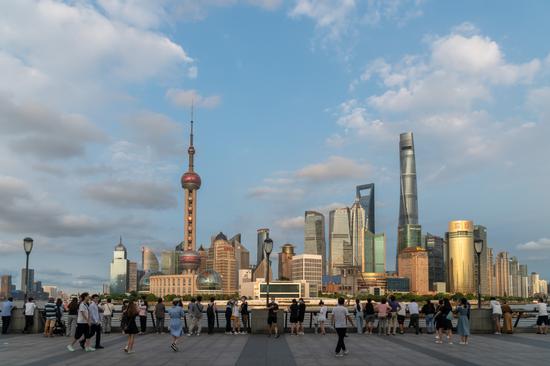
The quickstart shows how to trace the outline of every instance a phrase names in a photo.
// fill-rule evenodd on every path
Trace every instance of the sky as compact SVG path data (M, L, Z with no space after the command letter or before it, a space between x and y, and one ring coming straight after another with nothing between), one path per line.
M425 232L443 236L450 220L469 219L488 228L489 245L497 252L506 250L546 278L550 278L550 212L550 173L548 136L550 132L550 33L549 2L389 0L160 0L0 1L0 274L12 274L19 288L19 271L26 263L21 240L28 235L36 241L30 261L38 279L68 290L99 290L108 277L112 252L121 235L132 260L139 261L142 245L157 251L174 248L183 238L183 193L179 180L186 167L191 102L195 104L195 167L203 182L198 195L198 243L209 247L211 235L242 233L243 243L256 259L256 228L270 227L276 251L288 241L302 251L304 210L327 212L332 208L352 205L356 184L376 184L376 231L387 234L387 267L394 269L399 197L399 132L413 131L415 139L420 222Z

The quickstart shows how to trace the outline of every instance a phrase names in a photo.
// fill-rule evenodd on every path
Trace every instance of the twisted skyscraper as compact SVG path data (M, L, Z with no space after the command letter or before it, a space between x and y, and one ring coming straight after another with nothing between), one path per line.
M397 256L404 248L421 246L421 227L418 223L418 205L417 192L416 169L413 134L411 132L400 134L400 142L399 146L400 154L400 202Z

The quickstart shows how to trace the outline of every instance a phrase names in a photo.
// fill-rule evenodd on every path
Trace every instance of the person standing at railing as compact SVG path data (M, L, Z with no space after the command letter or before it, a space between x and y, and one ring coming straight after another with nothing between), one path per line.
M228 300L225 310L225 334L231 334L231 322L232 312L233 302L232 300Z
M398 313L401 309L401 307L399 303L396 299L394 295L391 295L389 298L388 304L391 308L391 312L389 322L389 330L390 334L395 335L396 333L397 328L398 324Z
M107 298L106 303L102 304L103 314L103 323L104 321L103 329L105 334L111 334L112 320L114 310L114 306L112 303L111 298Z
M267 320L269 333L268 335L270 338L273 332L275 333L275 338L279 338L278 328L277 321L277 314L279 309L279 305L275 302L275 297L271 297L271 301L268 305L268 315Z
M300 298L298 302L298 334L300 335L304 335L304 327L303 325L305 317L306 309L306 305L303 299L304 298Z
M154 309L154 313L156 321L156 330L158 334L162 333L164 329L164 324L166 308L161 297L159 297L156 304Z
M170 327L170 333L172 337L172 342L171 347L174 352L178 351L177 343L179 339L183 333L183 323L181 319L185 316L184 309L180 306L178 301L174 299L173 305L168 311L170 318L169 329Z
M144 297L143 296L140 300L138 308L139 312L140 324L140 328L139 335L145 334L146 330L147 316L148 304Z
M363 334L364 322L364 316L359 298L356 298L355 303L355 309L354 307L355 313L355 317L357 325L357 333L359 334Z
M371 298L368 298L366 303L364 305L363 311L364 315L364 319L366 326L367 332L368 334L372 334L374 326L374 322L376 318L375 309Z
M34 317L36 306L34 302L32 297L31 296L25 304L24 310L25 320L25 327L23 333L31 333L32 331L33 326L34 322Z
M410 315L409 328L414 326L415 330L415 334L417 335L423 332L420 330L419 323L419 307L415 299L412 299L410 303L407 305L407 309Z
M470 310L468 302L466 298L462 298L460 301L460 305L457 306L456 312L459 317L457 327L457 332L461 337L460 344L464 345L468 345L468 340L470 333L470 327L468 315Z
M547 305L542 298L538 298L538 303L535 309L538 313L537 321L537 325L538 329L537 333L540 334L546 335L549 323Z
M289 306L288 310L290 318L290 323L291 325L290 330L290 334L291 336L296 335L298 335L298 316L299 308L296 299L292 299L291 305Z
M500 335L501 333L501 323L500 325L502 314L502 310L500 302L494 297L492 297L490 301L490 306L492 310L492 318L494 323L495 329L495 335Z
M434 321L435 307L433 303L428 299L422 308L421 313L423 313L425 317L426 326L426 330L427 334L433 334L434 332Z
M391 312L392 308L387 302L385 298L382 298L380 303L376 306L376 310L378 321L378 335L385 335L389 336L388 323L388 317Z
M241 301L241 315L242 319L243 333L246 334L250 331L249 326L249 314L247 298L246 296L242 296Z
M12 315L12 311L16 308L14 304L13 303L13 297L9 297L8 299L3 302L1 311L2 319L2 334L7 334L9 329L10 324Z
M214 332L215 319L216 315L217 309L215 302L215 298L211 297L206 311L207 315L208 329L208 334L213 334Z
M513 312L510 306L508 305L506 300L503 300L503 304L501 308L503 315L503 326L502 330L504 333L511 334L513 333L512 318L512 314Z
M342 357L350 352L346 348L344 340L346 336L347 326L347 322L354 326L352 319L348 311L347 307L343 306L345 301L343 297L338 298L338 305L332 309L332 324L336 331L338 336L338 340L335 351L335 357ZM343 351L343 353L339 352Z
M238 302L238 299L234 299L233 301L232 314L231 318L232 326L232 334L236 335L241 334L240 319L240 310Z
M328 311L327 307L321 299L319 303L320 308L318 316L318 322L320 329L320 331L322 335L326 335L325 328L325 324L327 320L327 311Z

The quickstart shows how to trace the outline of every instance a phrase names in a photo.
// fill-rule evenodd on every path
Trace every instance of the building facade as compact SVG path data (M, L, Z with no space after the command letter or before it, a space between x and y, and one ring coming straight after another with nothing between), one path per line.
M448 289L451 293L455 293L459 292L465 294L476 293L476 288L474 278L474 243L473 222L468 220L458 220L449 222L447 235L448 239L448 263L447 267L448 275Z
M10 275L3 275L1 276L0 285L0 297L4 298L8 298L11 294L12 290L12 276Z
M278 280L290 280L292 277L292 272L291 261L295 254L294 251L294 245L287 243L281 247L281 251L278 255Z
M495 267L496 289L496 296L511 296L510 288L509 267L509 257L508 252L501 252L496 255L495 261Z
M28 285L28 293L32 293L35 292L33 285L35 282L35 273L34 269L30 269L30 267L28 271L29 275L29 279L27 282L26 275L26 269L22 267L21 272L21 291L25 292L27 289L27 283Z
M176 251L174 250L163 250L161 253L161 272L166 275L172 275L177 273L177 269L178 255Z
M235 249L229 242L223 233L219 233L215 238L211 246L208 251L207 270L211 270L216 272L221 276L222 282L222 292L225 294L235 294L238 290L238 272L237 263L235 255Z
M429 264L428 253L426 249L419 247L413 248L406 248L399 253L398 259L399 277L409 278L410 283L410 292L418 294L427 294L429 291Z
M229 241L235 250L235 255L237 263L237 269L248 269L250 266L250 253L246 247L241 243L241 234L239 233L232 237Z
M160 267L159 262L156 255L155 254L150 248L146 247L142 247L141 249L142 255L142 268L144 272L158 272Z
M386 269L386 238L385 233L374 234L365 228L363 233L364 245L362 258L363 266L361 270L362 272L377 273L385 273Z
M303 280L307 282L311 285L315 285L319 291L322 287L322 280L323 276L322 265L322 256L313 254L301 254L293 257L291 261L291 281L299 281Z
M474 225L474 241L481 240L484 242L483 249L480 256L481 286L481 293L485 295L489 295L493 293L492 286L492 276L493 278L492 269L492 259L490 255L490 249L488 245L487 234L487 230L485 226L479 225ZM475 285L477 290L477 269L478 271L477 255L475 255L474 258L475 267L474 268L475 273L474 274Z
M179 296L190 295L194 295L197 291L197 287L196 282L197 278L197 274L193 272L187 272L187 273L168 275L153 275L149 277L149 292L159 297L163 297L167 295L175 295Z
M330 211L329 216L329 275L340 275L342 268L348 268L353 265L352 258L351 228L350 225L350 209L346 207L344 208L340 208Z
M425 246L424 246L427 251L428 255L429 275L428 274L429 281L429 285L430 291L436 291L435 287L435 283L446 282L446 272L444 256L444 250L445 244L444 239L438 236L428 233L425 238Z
M265 257L263 246L264 248L264 242L269 236L270 229L268 228L259 228L261 229L257 229L257 255L256 266L258 266L264 259L264 255Z
M326 270L326 250L325 227L325 218L323 214L315 211L306 211L304 221L304 254L310 254L321 255L323 259L323 274Z

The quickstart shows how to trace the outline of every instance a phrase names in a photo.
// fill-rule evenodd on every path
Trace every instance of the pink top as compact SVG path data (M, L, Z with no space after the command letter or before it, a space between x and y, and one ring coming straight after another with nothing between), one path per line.
M384 304L378 304L376 307L376 311L378 314L378 318L386 318L388 314L391 310L391 307L386 303Z
M147 307L144 304L139 306L139 316L146 316Z

